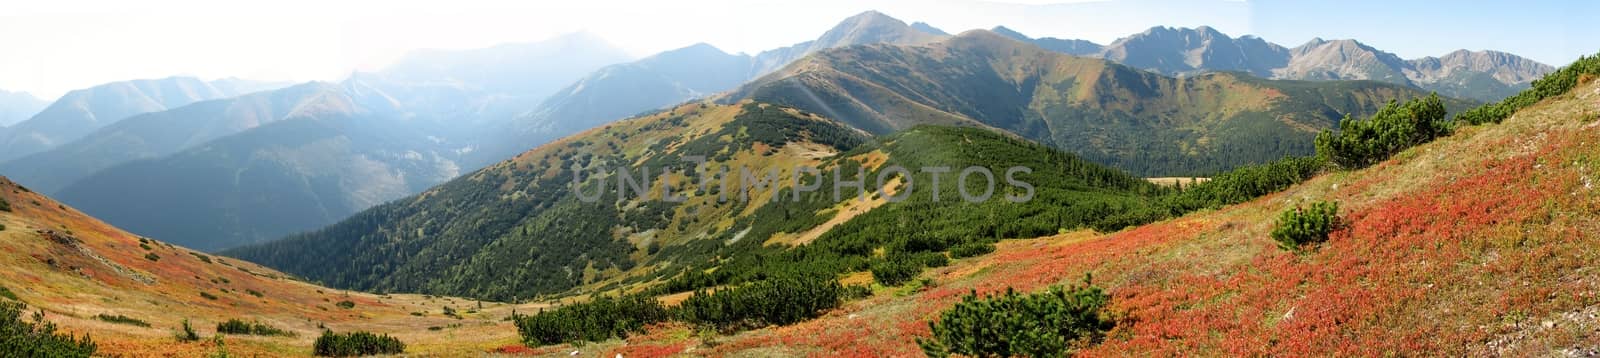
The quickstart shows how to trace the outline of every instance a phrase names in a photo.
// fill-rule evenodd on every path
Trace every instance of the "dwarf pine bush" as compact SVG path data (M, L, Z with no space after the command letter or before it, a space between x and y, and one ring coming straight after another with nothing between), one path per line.
M326 331L314 342L314 354L318 356L337 357L347 357L373 355L393 355L403 353L406 345L398 339L387 335L378 335L367 332L354 332L342 334L336 334L330 331Z
M45 320L42 311L32 315L32 321L22 320L22 312L27 308L24 303L13 301L0 301L0 357L89 357L95 353L97 346L87 335L78 338L69 334L56 332L57 327L52 323Z
M1052 357L1070 356L1072 352L1099 342L1107 331L1114 327L1116 321L1104 311L1111 297L1102 290L1089 284L1086 277L1085 285L1071 288L1053 287L1044 292L1024 295L1009 289L1002 295L983 297L973 293L963 298L962 302L943 312L938 321L929 322L933 337L917 341L929 357L944 357L954 354L977 357L1009 357L1013 356Z
M1402 104L1392 101L1368 119L1354 119L1347 117L1340 121L1338 132L1325 130L1316 137L1314 143L1318 155L1343 168L1350 169L1364 168L1387 159L1391 156L1411 147L1429 142L1450 132L1450 124L1446 119L1447 111L1441 99L1435 94L1426 97L1412 100Z
M1329 235L1341 223L1338 214L1338 204L1334 202L1318 202L1312 204L1307 208L1298 207L1282 212L1270 236L1285 250L1297 251L1304 245L1325 242Z

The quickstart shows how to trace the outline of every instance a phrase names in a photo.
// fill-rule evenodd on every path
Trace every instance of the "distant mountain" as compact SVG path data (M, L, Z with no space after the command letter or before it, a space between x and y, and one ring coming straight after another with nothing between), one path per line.
M173 77L163 79L116 82L70 92L27 120L10 127L0 140L0 163L50 149L77 139L102 127L137 114L167 110L203 100L231 97L243 94L234 91L253 87L231 80L226 88L219 88L199 79L187 77Z
M924 24L919 28L875 11L868 11L846 19L814 40L783 48L763 52L754 56L729 54L703 43L658 54L638 61L602 68L569 85L543 101L538 107L519 116L513 128L506 130L511 136L484 152L507 156L564 136L608 122L730 90L749 80L816 51L845 46L876 43L919 44L936 41L946 36L942 32Z
M356 81L334 85L313 83L231 100L204 102L178 109L129 119L130 126L106 132L102 142L84 144L86 150L105 151L123 147L139 149L139 155L116 156L120 163L88 162L77 166L109 165L61 188L56 197L86 212L140 234L160 237L202 250L216 250L269 239L330 224L362 209L416 192L460 174L461 130L452 121L408 116L403 104ZM228 130L206 133L190 132L191 138L159 138L160 129L195 124L214 125ZM92 161L95 152L63 152L61 160ZM173 145L223 132L234 132L193 146ZM45 169L34 172L46 176L58 175ZM236 125L253 126L241 130Z
M935 35L946 36L951 35L944 31L924 22L915 22L910 25L913 29L926 33Z
M1427 57L1408 61L1409 67L1406 73L1407 78L1425 88L1430 88L1462 97L1484 100L1496 100L1507 97L1527 88L1532 81L1555 69L1551 66L1511 54L1494 51L1476 51L1458 50L1439 58Z
M753 57L728 54L710 45L702 43L688 47L664 52L638 61L604 67L588 75L551 96L520 120L525 127L519 129L553 138L640 113L731 89L748 80L748 74L743 70L751 67Z
M282 81L264 81L243 79L235 77L230 77L209 81L208 84L224 93L239 95L274 90L291 86L296 84L294 82Z
M98 171L136 160L160 158L209 141L281 120L320 115L323 111L334 110L345 105L329 103L342 99L343 92L336 84L308 83L275 91L254 93L233 98L204 101L170 110L136 115L91 133L80 139L54 149L0 164L0 171L44 193L53 194L73 183Z
M50 103L39 99L25 92L12 92L0 90L0 127L5 127L22 121L34 115L44 108Z
M1354 40L1337 40L1329 41L1318 38L1291 50L1288 65L1275 71L1274 75L1278 77L1311 80L1341 80L1345 79L1366 80L1374 80L1392 83L1411 84L1404 74L1404 69L1409 63L1395 55L1379 50Z
M1097 59L1062 55L988 31L973 30L946 41L922 46L868 45L824 51L746 85L723 100L748 99L791 106L822 114L876 134L889 133L925 123L997 128L1067 150L1091 160L1146 176L1207 174L1238 166L1312 153L1311 139L1317 131L1334 126L1344 115L1366 116L1388 101L1427 95L1408 87L1377 82L1318 82L1265 80L1235 73L1214 73L1181 78L1168 77ZM1466 102L1451 102L1453 108L1465 108Z
M1048 37L1035 39L1027 36L1019 32L1003 26L998 26L990 30L1002 36L1015 40L1030 43L1049 50L1076 56L1096 56L1104 50L1103 46L1089 41L1072 39L1061 39Z
M1553 67L1507 53L1488 51L1473 52L1457 51L1440 58L1429 57L1407 60L1354 40L1325 40L1318 38L1291 49L1249 35L1234 38L1209 27L1195 28L1154 27L1144 32L1120 39L1097 51L1092 43L1079 40L1067 40L1070 44L1039 39L1035 40L1001 27L994 30L1005 36L1032 43L1053 51L1075 55L1098 57L1131 66L1173 76L1187 76L1216 71L1238 71L1265 78L1303 80L1371 80L1413 86L1448 96L1483 101L1499 100L1528 87L1532 80L1552 71Z
M139 233L159 236L196 248L215 250L282 236L332 223L360 210L416 192L517 152L496 146L490 138L504 135L511 119L560 83L626 57L593 36L574 34L538 43L506 45L476 50L418 52L379 73L356 73L341 83L309 83L268 92L202 102L132 117L52 150L1 164L0 170L117 225ZM243 90L252 84L221 80L215 88ZM196 219L213 224L194 226Z
M778 69L798 59L817 51L850 45L882 43L895 44L923 44L937 41L946 37L943 31L931 32L926 30L932 26L926 26L922 29L914 28L899 20L876 11L868 11L863 13L847 18L817 39L782 48L762 52L755 56L755 66L750 76L758 76Z
M1234 71L1245 72L1261 77L1270 77L1273 69L1283 67L1288 61L1288 50L1282 47L1251 36L1234 39L1212 28L1203 26L1195 29L1156 27L1139 34L1120 39L1105 47L1102 58L1138 68L1150 70L1170 75L1187 75L1211 71Z

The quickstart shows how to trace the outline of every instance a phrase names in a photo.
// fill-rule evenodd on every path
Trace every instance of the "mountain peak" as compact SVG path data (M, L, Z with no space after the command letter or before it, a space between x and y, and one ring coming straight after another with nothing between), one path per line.
M1165 26L1161 26L1157 25L1159 26L1154 26L1134 36L1145 35L1153 35L1169 33L1178 32L1175 28Z
M971 41L980 40L996 40L999 38L1009 38L1011 37L993 30L977 29L973 29L962 32L953 37L951 40Z
M809 46L812 51L853 44L882 43L912 44L932 42L941 36L914 29L904 22L876 11L868 11L863 13L847 18L821 36Z
M920 22L915 22L910 25L913 29L926 33L935 35L946 36L950 34L929 24L924 22Z
M1004 26L996 26L990 30L988 30L1000 35L1021 41L1031 41L1031 38L1021 33L1011 29Z
M904 25L904 22L898 19L894 18L876 10L869 10L847 18L840 22L840 27L847 24L860 23L885 22L895 22Z
M727 52L723 51L711 44L703 42L699 42L689 46L677 49L666 51L666 53L686 52L691 53L703 53L727 55Z

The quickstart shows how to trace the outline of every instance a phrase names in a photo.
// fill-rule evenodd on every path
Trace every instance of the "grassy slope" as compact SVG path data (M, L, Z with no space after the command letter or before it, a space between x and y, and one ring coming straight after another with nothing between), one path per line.
M0 176L0 198L12 204L13 212L0 212L0 224L7 226L0 234L0 283L15 293L33 309L44 309L48 319L73 332L92 334L102 354L197 356L219 350L209 340L217 323L234 318L259 321L294 332L296 337L229 336L225 340L226 351L237 354L277 356L310 354L312 342L320 332L319 322L336 331L363 330L397 335L409 344L408 353L471 353L517 341L514 327L499 320L511 314L512 306L485 302L485 309L460 321L440 314L446 305L462 312L478 307L475 301L454 298L401 295L383 296L325 288L285 278L281 273L254 264L212 255L210 264L190 254L193 250L149 240L150 251L140 247L140 238L35 193L24 190ZM187 317L205 340L193 343L179 343L172 337ZM101 313L127 316L151 323L150 329L104 322L92 318ZM74 246L47 239L39 230L47 230L82 241ZM334 304L348 299L357 305L348 311ZM215 301L200 297L200 291L219 297ZM160 256L159 262L145 259L147 252ZM537 305L526 305L521 311L537 310ZM426 329L431 326L447 327L436 332ZM264 294L259 298L249 294L248 289ZM412 316L411 312L424 312L424 317ZM146 285L137 277L152 279ZM106 259L102 262L84 252Z
M889 289L803 324L752 331L732 337L702 340L681 327L661 327L648 336L604 343L586 350L617 351L632 357L676 354L745 356L812 355L882 356L919 354L912 337L928 335L926 323L968 291L995 292L1009 286L1028 291L1076 281L1088 271L1115 296L1114 309L1128 319L1087 355L1378 355L1401 352L1439 352L1449 355L1551 355L1570 348L1600 346L1594 315L1600 314L1600 281L1588 273L1600 268L1600 192L1594 185L1600 178L1600 102L1600 85L1590 85L1526 110L1500 125L1462 128L1456 135L1406 151L1389 161L1365 170L1326 174L1285 191L1244 204L1105 235L1079 232L1028 240L1005 240L996 254L960 261L924 275L938 280L938 286L904 295ZM1349 225L1313 254L1298 257L1278 249L1268 235L1278 212L1310 200L1338 200ZM535 352L558 354L566 347L548 347Z

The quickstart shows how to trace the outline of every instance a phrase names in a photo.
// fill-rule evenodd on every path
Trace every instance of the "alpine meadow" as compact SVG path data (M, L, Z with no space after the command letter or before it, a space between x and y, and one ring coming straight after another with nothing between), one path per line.
M353 357L357 356L544 357L1591 356L1600 352L1600 39L1580 16L1600 8L1578 0L1508 3L1179 0L730 3L709 1L465 2L156 1L133 8L100 0L0 5L1 69L0 104L0 357Z

